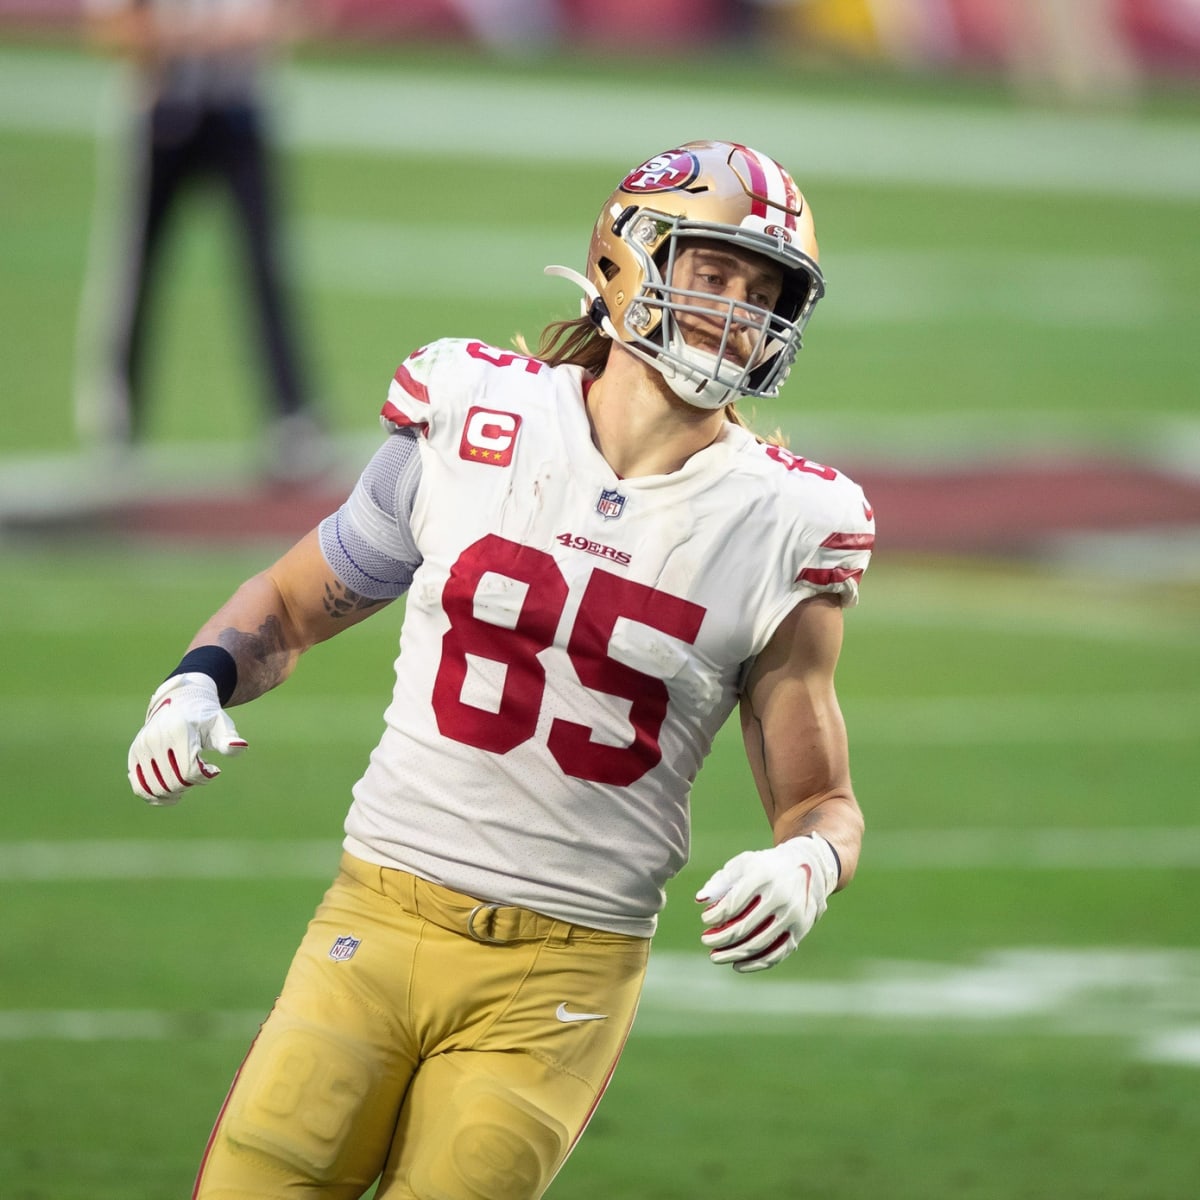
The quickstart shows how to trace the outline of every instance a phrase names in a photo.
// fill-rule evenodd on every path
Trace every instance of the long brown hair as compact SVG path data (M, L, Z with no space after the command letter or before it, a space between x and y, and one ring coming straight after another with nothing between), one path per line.
M575 365L580 367L595 379L603 374L612 345L611 339L600 330L587 314L573 319L550 322L542 331L535 351L530 349L523 335L518 334L513 342L522 353L541 360L551 366ZM731 402L723 408L728 421L740 427L749 427ZM782 444L779 432L763 440Z

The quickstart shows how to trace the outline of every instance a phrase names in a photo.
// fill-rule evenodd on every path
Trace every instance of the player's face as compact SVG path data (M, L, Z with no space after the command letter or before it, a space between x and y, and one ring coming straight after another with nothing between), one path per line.
M700 294L688 301L687 310L675 312L677 325L687 344L715 354L720 353L731 305L735 319L724 347L724 356L744 367L758 351L763 340L760 334L762 315L741 306L749 304L772 313L782 293L783 269L768 258L716 241L690 240L678 253L671 282L673 287ZM746 325L742 321L759 325L759 330ZM703 298L708 295L714 298L710 304Z

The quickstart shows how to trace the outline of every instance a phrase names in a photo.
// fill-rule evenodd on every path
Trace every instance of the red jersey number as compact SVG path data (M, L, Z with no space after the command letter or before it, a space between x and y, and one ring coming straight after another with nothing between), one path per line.
M507 367L519 362L527 373L536 374L546 365L538 359L512 352L501 351L480 342L470 342L466 347L466 352L469 357L489 363L497 367Z
M814 475L829 481L836 479L838 474L836 470L794 454L783 447L773 445L769 445L766 450L767 455L783 465L789 470L795 470Z
M568 596L568 585L550 554L489 534L466 549L453 566L443 592L443 607L451 624L442 642L442 657L434 684L433 705L440 732L454 740L499 754L506 753L535 735L545 689L545 672L538 655L551 645ZM612 659L606 652L618 619L625 617L691 644L697 635L705 612L703 607L596 568L590 577L567 642L567 651L581 683L591 690L630 701L629 718L635 737L627 747L593 742L591 727L559 717L550 723L547 748L567 776L627 787L661 761L660 733L670 698L665 682ZM489 572L525 585L525 594L513 625L500 625L476 616L475 598L481 579ZM461 700L469 656L501 663L505 674L496 711L482 709Z

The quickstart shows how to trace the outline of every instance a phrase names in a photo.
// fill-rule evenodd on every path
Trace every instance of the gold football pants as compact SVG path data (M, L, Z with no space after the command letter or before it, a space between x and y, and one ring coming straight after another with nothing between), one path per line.
M380 1178L377 1200L527 1200L541 1195L581 1134L605 1089L632 1024L645 970L650 941L576 926L515 907L490 905L408 875L343 856L340 872L308 926L277 1001L233 1083L201 1165L193 1200L265 1200L303 1196L353 1200Z

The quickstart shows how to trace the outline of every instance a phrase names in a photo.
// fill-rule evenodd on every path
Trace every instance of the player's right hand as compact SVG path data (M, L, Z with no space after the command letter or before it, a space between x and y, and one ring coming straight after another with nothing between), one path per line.
M150 700L144 725L132 743L128 757L128 778L134 793L153 805L171 805L177 803L187 789L215 778L221 771L201 758L201 750L213 749L224 755L237 755L247 748L248 743L240 737L231 719L221 707L215 681L199 671L172 676L160 686Z

